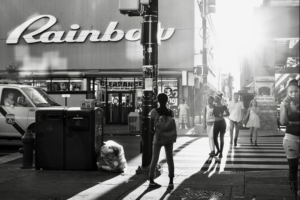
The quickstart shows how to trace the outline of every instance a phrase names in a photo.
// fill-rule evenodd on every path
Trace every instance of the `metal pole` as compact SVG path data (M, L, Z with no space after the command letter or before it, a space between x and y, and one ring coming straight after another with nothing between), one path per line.
M157 36L158 30L158 0L152 0L150 5L143 16L143 19L141 35L141 43L143 46L143 87L144 87L142 103L142 140L143 144L142 149L142 167L145 168L149 166L151 162L152 154L152 145L153 135L151 129L151 121L149 113L154 106L152 101L156 98L157 92L157 87L158 65L158 40Z
M202 92L203 90L202 99L202 109L203 111L205 104L206 106L207 98L207 74L208 70L206 69L204 69L208 67L207 62L207 37L206 28L207 30L206 23L206 15L207 17L206 8L206 0L203 0L203 10L202 19L203 37L203 55L202 60L203 62L203 87ZM203 117L205 117L204 115Z

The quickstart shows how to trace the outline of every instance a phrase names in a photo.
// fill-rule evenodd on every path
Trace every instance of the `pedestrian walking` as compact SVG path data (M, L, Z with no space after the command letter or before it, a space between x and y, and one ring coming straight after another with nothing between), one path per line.
M258 104L256 100L254 99L250 101L249 107L247 111L247 113L244 118L244 120L248 119L248 122L246 123L246 127L250 128L250 142L252 146L253 144L253 139L252 141L253 134L254 132L254 145L257 146L258 130L260 128L260 124L259 111Z
M244 103L238 100L239 96L239 94L238 93L234 93L234 100L229 103L228 108L230 115L229 114L230 128L230 145L232 145L233 141L233 131L235 128L235 135L234 142L234 146L237 146L237 142L239 134L239 125L242 120L242 112L244 108L243 104Z
M188 121L187 111L189 108L185 100L186 99L182 99L182 103L178 106L179 112L179 125L180 123L179 129L182 129L184 123L185 129L188 129L187 125Z
M296 199L300 196L299 191L297 195L298 185L298 178L299 156L299 150L300 144L299 140L300 136L300 132L299 128L300 122L299 96L299 86L297 80L294 79L289 82L287 89L287 95L281 104L280 109L280 123L286 127L286 131L285 136L283 140L283 146L285 150L289 166L289 182L292 192Z
M150 167L149 178L150 182L149 187L152 188L157 188L162 186L154 182L154 174L157 163L158 163L161 147L165 147L166 158L168 166L169 176L169 186L172 187L173 185L174 172L173 149L173 143L176 142L177 136L176 128L176 124L174 119L174 115L173 111L167 108L166 104L168 100L168 96L164 93L160 93L157 97L157 101L159 102L159 108L151 110L149 115L154 122L155 132L153 140L152 157Z
M204 129L207 130L208 137L209 141L209 144L211 152L209 153L210 157L213 157L215 154L215 147L213 133L213 127L215 119L213 114L214 104L214 98L213 96L209 96L208 100L208 104L204 109Z
M226 130L226 123L224 117L229 116L230 113L229 112L226 106L221 103L222 95L223 94L218 94L220 95L215 96L215 103L216 103L213 110L213 114L215 118L214 124L213 131L214 142L217 150L216 154L213 156L218 156L219 154L219 158L222 158L223 149L224 145L224 137ZM220 133L220 148L219 145L218 140L218 136ZM224 114L225 111L225 116Z

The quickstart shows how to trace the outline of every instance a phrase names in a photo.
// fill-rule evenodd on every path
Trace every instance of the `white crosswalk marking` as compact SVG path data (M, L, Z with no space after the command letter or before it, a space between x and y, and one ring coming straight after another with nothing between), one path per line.
M281 137L258 137L258 146L251 145L249 138L244 137L239 139L237 147L231 147L229 144L229 138L225 136L225 142L222 159L218 159L214 158L210 164L206 164L210 150L207 136L203 138L189 138L191 139L178 138L177 142L174 146L174 157L175 169L198 169L202 171L208 171L216 169L219 171L233 171L278 170L288 170L288 165L286 155L283 148L282 142L283 138ZM163 148L160 155L160 162L165 170L167 171L167 165Z

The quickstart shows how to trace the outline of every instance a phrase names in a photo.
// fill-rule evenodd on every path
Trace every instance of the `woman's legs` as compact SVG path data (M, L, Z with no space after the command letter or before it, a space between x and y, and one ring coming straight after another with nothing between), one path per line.
M289 180L290 186L292 191L295 196L295 199L297 199L298 181L297 179L298 175L298 171L299 155L299 139L297 140L290 139L286 139L287 136L285 136L285 138L283 140L283 146L285 150L287 156L289 167Z
M224 145L224 137L226 130L226 123L224 119L222 122L221 120L220 133L220 145L221 143L220 148L220 156L218 157L222 158L222 154Z
M154 174L155 170L159 157L161 146L162 145L154 144L153 143L152 158L150 166L150 170L149 173L150 183L154 183Z
M254 134L255 146L257 146L258 130L258 128L256 127L252 128L254 129Z
M291 190L295 197L296 200L297 198L298 184L299 184L297 179L298 175L298 168L299 158L296 158L292 159L288 159L289 167L289 182Z
M214 143L218 152L217 154L218 154L220 150L218 141L218 137L220 130L219 121L216 121L214 124L213 131L213 135Z
M253 133L254 129L254 128L255 127L250 127L250 140L252 144Z
M208 135L210 148L211 152L215 151L214 139L213 134L213 124L212 126L208 125L207 126L207 133Z
M164 146L165 148L166 158L168 166L169 176L170 179L169 184L173 184L174 171L174 167L173 152L173 143L169 143L171 144L168 144Z

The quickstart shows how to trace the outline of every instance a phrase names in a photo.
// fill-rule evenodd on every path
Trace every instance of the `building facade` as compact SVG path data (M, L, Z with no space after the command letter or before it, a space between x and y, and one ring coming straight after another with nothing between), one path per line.
M117 0L108 1L104 0L89 0L85 1L75 0L57 0L47 1L33 0L29 1L17 0L7 1L1 0L0 25L0 56L1 62L0 73L5 73L5 68L11 64L19 66L20 76L24 83L41 87L49 93L55 101L62 105L73 106L79 106L81 100L88 98L96 99L106 107L106 123L127 123L127 117L129 113L140 107L143 87L142 75L143 51L140 41L140 28L143 17L130 17L120 14ZM200 12L197 8L197 1L190 1L168 0L159 2L159 20L161 24L161 29L159 33L161 40L158 58L159 67L158 92L166 92L169 97L169 107L176 112L181 98L185 98L192 108L201 109L195 105L197 101L194 97L195 90L200 84L193 75L193 68L195 64L195 42L199 34L195 32L195 25ZM194 109L189 116L194 117ZM212 88L217 88L212 84Z

